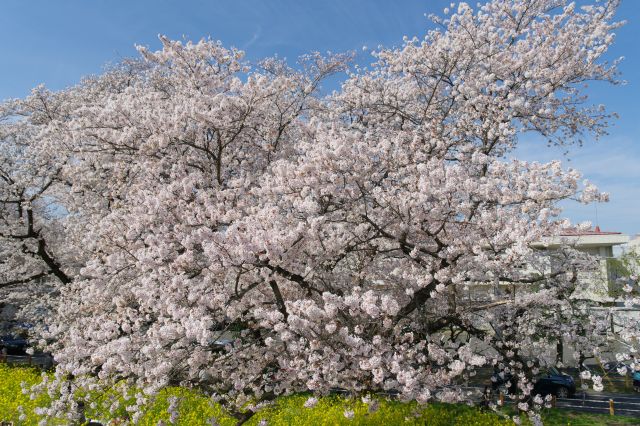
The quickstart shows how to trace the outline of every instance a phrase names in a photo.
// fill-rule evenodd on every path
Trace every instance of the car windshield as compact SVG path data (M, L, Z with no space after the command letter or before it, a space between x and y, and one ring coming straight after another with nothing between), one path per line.
M547 370L549 375L551 375L560 376L561 374L555 367L551 367Z

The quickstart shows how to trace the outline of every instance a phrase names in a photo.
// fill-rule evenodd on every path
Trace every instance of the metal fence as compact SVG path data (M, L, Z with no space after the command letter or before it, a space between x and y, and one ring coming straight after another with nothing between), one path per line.
M574 411L601 414L620 415L640 418L640 396L619 394L605 394L601 395L590 393L591 394L583 393L567 399L558 399L556 402L556 407Z

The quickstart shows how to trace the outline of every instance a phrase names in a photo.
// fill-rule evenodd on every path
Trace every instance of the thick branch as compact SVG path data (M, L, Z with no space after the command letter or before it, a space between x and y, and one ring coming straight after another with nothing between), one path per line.
M395 322L397 322L408 315L420 306L424 304L427 300L431 298L431 293L435 290L436 286L441 282L435 279L426 286L415 292L413 297L410 302L405 305L398 313L395 318Z
M314 291L320 294L322 292L315 288L299 274L293 273L279 266L270 265L268 261L261 262L259 266L265 267L275 273L291 281L295 282L305 289L310 293Z
M62 271L61 267L58 262L49 255L46 249L46 244L44 238L38 238L38 249L37 253L49 268L52 274L54 274L63 284L67 284L71 282L71 278Z
M27 278L19 279L6 282L2 283L0 283L0 288L4 288L16 285L28 283L29 282L49 275L49 273L47 272L42 272Z
M285 322L288 318L288 313L281 293L276 281L272 279L269 283L274 295L278 309L278 310L283 314Z
M47 251L46 246L46 242L45 240L34 227L33 211L30 209L27 210L27 234L37 240L38 246L36 254L45 262L51 273L57 277L63 284L67 284L71 282L71 278L62 271L61 266Z

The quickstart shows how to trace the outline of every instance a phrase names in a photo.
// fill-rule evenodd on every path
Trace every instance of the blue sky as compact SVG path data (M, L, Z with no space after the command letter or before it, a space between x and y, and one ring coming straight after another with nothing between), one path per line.
M0 56L3 60L0 69L0 99L25 96L32 87L42 83L52 89L60 89L76 83L82 76L99 72L105 64L136 55L134 44L143 44L155 49L159 47L159 32L173 38L185 37L194 40L210 36L226 44L246 50L248 59L255 60L276 54L292 61L300 55L314 50L338 52L356 50L360 64L370 62L361 46L399 46L403 36L423 35L429 25L424 13L441 13L451 0L405 0L401 1L365 0L280 1L252 0L183 1L153 0L130 1L118 0L63 0L4 0L0 8ZM610 58L626 56L620 68L627 85L614 87L598 84L588 89L594 103L601 103L621 115L610 130L610 136L598 142L588 141L583 148L572 148L567 156L562 149L547 148L540 141L526 139L516 154L526 159L545 161L559 157L569 166L582 170L586 177L611 194L611 202L596 207L566 203L565 214L574 221L597 221L602 229L634 234L640 231L640 144L637 137L640 133L640 109L637 101L640 97L640 1L623 0L618 16L628 24L617 31L616 43L609 54Z

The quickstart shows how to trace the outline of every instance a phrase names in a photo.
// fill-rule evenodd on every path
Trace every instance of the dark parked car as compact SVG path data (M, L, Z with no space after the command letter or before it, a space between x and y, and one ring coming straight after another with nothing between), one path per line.
M555 395L559 398L565 398L572 396L576 393L576 387L574 379L570 376L562 373L555 368L548 368L545 373L539 376L534 386L532 394L540 394L543 396L550 395Z
M26 349L28 348L28 344L27 340L21 337L10 335L0 336L0 349L4 354L9 355L26 355Z
M550 395L555 395L559 398L566 398L575 394L576 390L576 386L574 380L571 376L562 373L555 368L551 367L538 376L533 388L532 395L539 394L543 396ZM501 390L510 393L516 392L516 382L510 373L506 373L502 375L495 373L491 378L492 384L492 390L495 391Z

